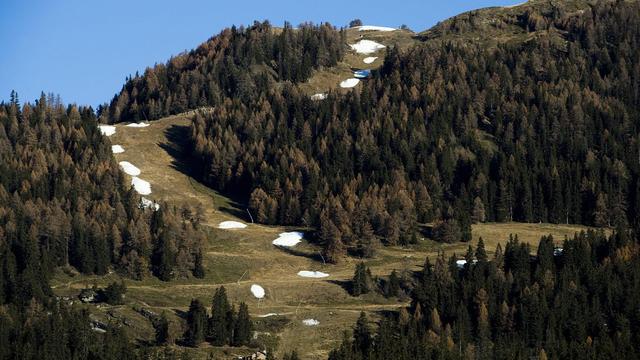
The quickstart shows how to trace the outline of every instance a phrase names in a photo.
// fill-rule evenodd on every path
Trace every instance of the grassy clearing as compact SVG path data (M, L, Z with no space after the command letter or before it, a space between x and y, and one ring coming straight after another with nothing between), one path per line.
M86 305L96 317L106 321L126 322L131 334L141 341L152 340L153 332L150 321L134 310L143 307L158 313L164 312L170 317L173 336L181 337L183 317L192 298L198 298L209 305L214 291L221 284L226 287L231 301L247 303L253 316L271 313L282 314L279 326L259 317L261 337L275 337L279 343L279 353L297 349L303 359L324 359L330 349L340 341L342 332L351 329L361 310L367 312L371 319L376 320L382 311L396 310L407 303L371 294L355 298L347 293L345 286L351 278L358 259L346 259L338 265L325 265L318 255L319 247L304 241L288 252L271 244L281 232L297 229L250 224L243 230L216 230L219 222L227 220L245 221L243 207L189 177L191 169L182 162L183 152L180 143L188 131L189 121L188 115L178 115L155 121L147 128L132 128L117 124L117 133L111 137L112 144L121 144L126 152L114 155L117 161L129 161L142 171L141 178L150 182L153 192L148 198L177 205L202 206L205 210L205 223L208 239L205 245L205 266L207 270L205 279L178 279L166 283L152 278L139 281L125 279L128 289L126 304L119 307ZM435 257L439 251L464 255L469 244L438 244L426 238L413 247L380 247L375 258L365 260L375 276L386 276L393 270L408 274L420 270L426 257ZM473 227L473 245L481 235L490 253L500 243L506 243L510 233L518 234L521 240L535 245L542 235L552 234L559 241L585 228L570 225L531 224L480 224ZM351 76L351 68L376 67L381 65L384 51L372 55L380 58L369 66L361 61L365 56L351 52L337 68L320 70L303 88L311 94L337 88L339 82ZM75 297L82 288L94 285L102 287L121 278L116 274L101 276L85 276L59 270L52 282L56 294ZM387 33L360 32L348 30L348 43L355 43L360 36L389 45L408 47L415 41L410 32L398 31ZM187 351L203 359L213 352L215 358L228 359L249 353L248 349L215 348L205 346ZM297 276L299 270L317 270L331 274L327 279L310 279ZM249 289L255 282L266 289L266 298L259 301L253 297ZM307 318L319 319L321 325L311 327L301 324Z
M543 223L539 224L517 223L486 223L474 225L472 231L474 245L480 236L483 238L486 247L488 251L493 252L498 243L505 244L509 238L510 234L518 235L519 241L529 243L533 249L536 249L541 236L546 235L552 235L556 244L560 244L564 241L565 237L572 237L577 233L588 230L590 228L581 225L561 224L551 224ZM610 229L605 231L610 234Z
M372 54L367 55L359 54L352 50L348 50L343 60L335 67L317 70L311 78L305 83L300 86L302 90L311 95L318 93L325 93L329 91L337 91L344 93L351 91L351 89L343 89L339 87L339 83L344 80L353 77L353 69L378 69L383 63L386 50L384 49ZM413 36L412 32L405 30L398 30L391 32L365 31L362 32L355 29L347 29L347 44L354 44L362 39L372 40L387 46L396 46L401 49L406 49L418 42ZM379 57L371 64L364 64L363 59L370 56ZM356 85L357 89L361 85Z
M205 279L180 279L167 283L151 278L140 281L125 280L128 286L127 305L116 307L87 305L97 318L107 322L127 319L131 333L141 340L151 340L153 335L150 321L136 312L133 308L145 307L157 313L165 312L169 316L174 336L179 337L182 332L183 314L192 298L197 298L209 305L214 289L221 285L226 287L231 301L246 301L259 324L260 337L276 337L280 352L298 349L305 359L325 359L328 351L339 343L343 331L351 329L361 310L365 311L373 321L384 311L395 310L408 304L397 299L386 299L378 295L370 294L355 298L349 295L344 287L352 275L357 259L348 259L337 265L326 265L319 261L305 256L282 251L270 243L283 228L251 226L245 230L232 231L210 230L210 240L207 246L206 267L208 271ZM375 258L365 260L375 276L386 276L393 270L407 274L420 270L426 256L434 258L439 250L448 254L464 255L468 244L440 244L426 239L411 248L395 247L380 248ZM480 224L473 227L473 245L481 235L490 253L500 243L505 244L510 234L519 234L520 239L535 245L541 235L552 234L558 241L586 228L572 225L506 223L508 224ZM55 292L61 295L75 296L81 288L95 284L101 287L120 279L115 273L101 277L76 275L70 276L61 271L54 278ZM216 349L205 346L198 349L190 349L197 357L204 358L211 352L223 359L246 353L247 349ZM324 271L332 275L326 279L310 279L298 277L296 272L303 269ZM255 283L264 287L268 296L262 300L256 300L248 288ZM304 241L300 246L300 254L311 254L317 249ZM269 313L281 314L275 326L270 319L257 317ZM310 318L320 320L320 326L304 326L302 320Z

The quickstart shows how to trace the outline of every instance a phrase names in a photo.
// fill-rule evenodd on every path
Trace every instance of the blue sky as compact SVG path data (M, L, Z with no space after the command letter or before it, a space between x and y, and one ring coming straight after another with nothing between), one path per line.
M299 0L244 1L186 0L176 1L154 0L0 0L0 100L7 100L12 89L17 91L22 102L35 100L42 91L60 94L64 102L96 106L110 100L123 84L125 77L156 63L165 62L170 56L195 47L224 28L233 25L250 24L255 20L267 19L276 26L288 21L295 25L305 21L329 22L337 26L346 26L351 19L359 18L369 25L396 26L405 24L415 31L427 29L441 20L464 11L482 7L512 5L523 0L454 0L450 1L412 0L401 1Z

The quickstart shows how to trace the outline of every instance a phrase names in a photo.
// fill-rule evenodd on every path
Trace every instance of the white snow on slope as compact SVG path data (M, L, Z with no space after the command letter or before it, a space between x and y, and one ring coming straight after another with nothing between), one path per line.
M395 28L379 26L365 25L363 26L361 26L357 27L359 31L379 31L388 32L398 30Z
M243 223L235 221L224 221L220 223L219 222L218 228L221 229L242 229L247 227L247 225Z
M327 94L323 93L318 93L311 96L311 100L323 100L327 98Z
M260 299L264 298L265 294L265 290L260 285L254 284L251 287L251 291L254 296L259 299Z
M318 320L314 319L306 319L302 321L304 325L309 326L316 326L320 324L320 322Z
M123 162L119 162L120 167L124 170L123 171L129 175L133 176L137 176L141 174L141 170L132 164L126 161L121 161Z
M117 154L122 153L124 152L124 148L120 145L112 145L112 153Z
M276 313L269 313L262 315L258 315L257 317L261 318L265 318L274 316L278 316L280 314Z
M132 123L125 125L128 127L141 128L150 126L150 124L146 123Z
M360 80L355 78L352 78L345 80L340 83L340 87L345 88L351 88L356 86L360 81Z
M150 183L146 181L134 176L132 179L132 184L135 190L141 195L147 195L151 194L151 188Z
M370 64L372 63L377 59L379 58L377 57L367 57L362 61L366 64Z
M116 127L111 125L98 125L100 132L105 136L110 136L116 133Z
M278 238L272 241L272 245L287 247L292 247L300 243L304 235L302 232L284 232L280 233Z
M329 274L317 271L299 271L297 275L302 277L313 278L322 278L327 277L330 275Z
M463 259L455 261L458 268L465 268L463 267L467 264L467 260ZM472 264L474 264L474 265L479 261L475 259L473 261L472 259Z
M361 40L355 44L350 44L350 47L358 53L363 54L371 54L379 50L386 48L386 46L371 40Z
M155 211L157 211L160 209L160 205L151 200L148 199L142 196L140 204L142 208L151 208Z

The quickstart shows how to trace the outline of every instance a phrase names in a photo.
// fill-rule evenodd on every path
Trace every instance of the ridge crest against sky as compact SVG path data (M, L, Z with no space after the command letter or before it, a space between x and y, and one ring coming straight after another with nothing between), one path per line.
M275 26L282 26L285 20L295 25L304 22L328 22L338 27L345 26L353 19L360 18L365 24L398 27L404 23L416 32L424 30L449 17L468 10L491 6L503 6L517 4L522 0L428 1L421 0L397 1L304 1L296 0L274 1L235 1L187 0L179 2L160 0L118 0L102 1L68 0L53 1L41 0L1 0L0 9L0 101L8 99L11 90L17 90L22 102L37 100L41 91L59 94L65 102L95 106L109 101L121 88L127 76L157 63L163 63L173 55L192 49L230 25L250 25L255 20L267 19Z

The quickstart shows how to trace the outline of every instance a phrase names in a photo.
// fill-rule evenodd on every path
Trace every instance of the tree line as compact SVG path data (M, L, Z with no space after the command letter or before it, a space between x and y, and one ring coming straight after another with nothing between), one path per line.
M382 67L361 88L344 95L332 92L325 101L313 101L293 83L256 90L250 98L228 96L211 111L195 114L191 128L193 158L201 164L200 178L211 186L246 200L254 217L261 223L315 226L328 259L335 262L348 253L364 256L373 254L377 241L392 245L414 243L421 223L433 223L433 235L442 242L469 241L472 222L501 221L576 223L598 226L640 226L639 142L638 137L640 98L640 53L639 6L637 2L602 2L580 13L544 13L546 26L555 30L538 33L532 41L503 43L491 49L469 41L426 42L401 53L395 46L388 51Z
M139 197L127 182L112 155L110 141L99 132L95 115L91 108L62 105L55 97L42 95L35 104L20 105L17 96L13 93L10 103L0 103L0 304L11 303L28 304L33 298L43 302L51 293L47 282L56 267L70 265L87 274L104 274L113 269L136 280L152 274L163 280L194 275L204 276L201 251L204 235L199 226L201 213L192 209L177 209L165 204L157 211L142 208Z
M251 27L232 27L224 30L194 50L171 58L166 64L158 64L146 70L143 75L128 78L122 89L109 104L102 105L97 109L102 122L110 122L151 120L201 107L216 106L230 96L238 97L247 100L257 91L263 91L273 85L273 81L304 82L310 77L314 69L335 66L345 53L345 33L337 30L328 23L317 25L306 23L295 29L287 22L282 29L273 28L268 21L254 23Z
M346 334L342 344L328 355L329 360L416 359L500 359L635 358L639 356L638 339L640 320L637 310L640 294L640 259L637 240L627 232L616 233L608 237L601 232L590 231L565 240L560 247L555 246L552 236L542 237L534 257L531 247L512 236L503 249L499 245L492 257L488 256L482 240L465 254L466 264L460 266L455 255L447 259L442 252L433 262L427 258L423 270L414 275L411 306L382 319L374 330L370 320L362 313L351 334Z
M184 335L184 341L186 345L196 347L206 340L215 346L222 346L226 345L235 346L249 345L253 337L253 324L250 318L248 307L244 302L240 303L237 312L234 304L233 306L229 301L224 286L222 286L215 291L212 301L211 316L209 316L203 304L197 299L192 299L187 315L187 329Z
M443 242L470 241L472 222L494 221L577 223L596 226L640 226L639 142L637 137L640 85L638 3L605 1L579 12L526 9L527 13L508 23L533 36L527 41L504 42L491 47L462 38L443 41L428 39L404 52L390 46L381 69L360 87L347 94L331 93L326 100L314 101L296 85L314 69L335 64L344 55L344 33L326 25L273 30L268 23L258 23L246 29L229 29L193 50L128 81L123 90L101 114L105 122L155 118L202 106L214 106L213 110L196 114L191 125L190 143L199 178L210 186L244 200L255 218L262 223L316 227L327 260L335 262L347 254L372 256L378 243L400 245L416 243L422 223L433 224L432 236ZM301 77L282 73L283 68L297 69L302 56L288 58L285 54L315 54ZM456 20L455 27L473 29L474 18ZM179 108L165 106L182 97ZM162 102L165 110L151 111Z

